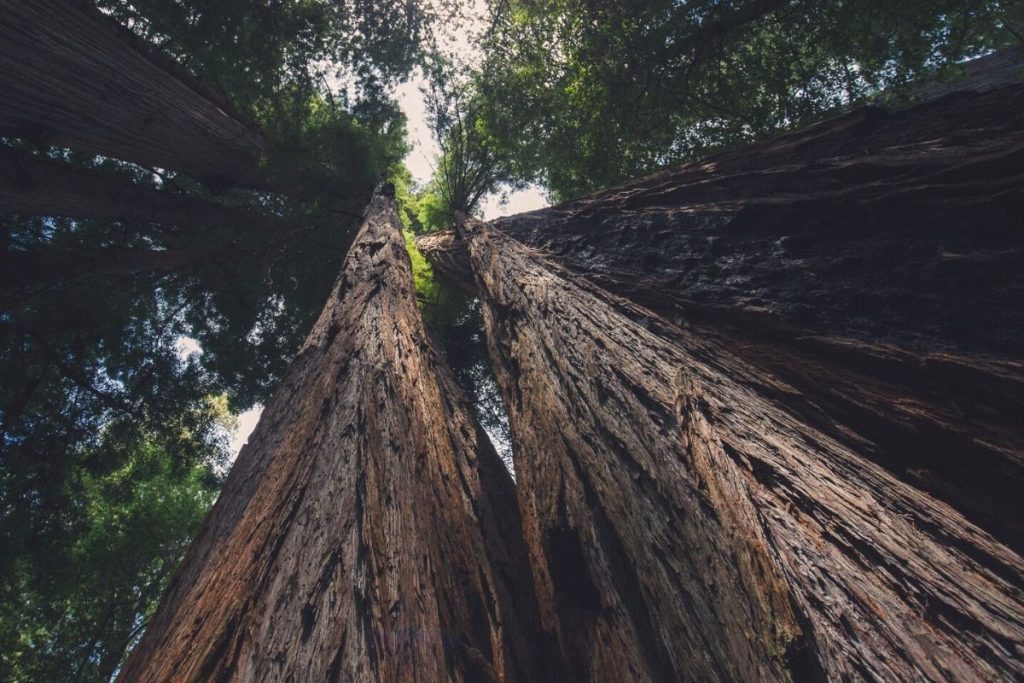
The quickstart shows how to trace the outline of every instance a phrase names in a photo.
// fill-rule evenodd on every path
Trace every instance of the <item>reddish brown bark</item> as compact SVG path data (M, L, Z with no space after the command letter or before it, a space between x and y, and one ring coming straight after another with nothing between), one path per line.
M410 266L392 200L376 195L329 302L232 470L224 490L168 590L142 641L125 664L120 681L290 680L347 681L535 681L552 663L544 660L511 480L463 401L453 378L440 364L416 310Z
M468 294L475 295L477 291L473 273L468 260L468 254L463 241L458 239L453 230L426 234L418 236L415 241L417 249L430 261L439 274L449 282Z
M520 503L545 623L555 630L580 680L801 680L810 678L888 680L995 680L1024 676L1024 561L949 506L894 476L862 454L870 444L844 442L779 399L795 392L787 383L745 358L731 339L664 323L652 312L602 290L490 228L472 224L465 234L483 305L489 344L510 416ZM875 414L877 421L900 421L900 410L928 411L916 404Z
M545 250L604 287L649 307L671 320L738 321L750 327L785 325L802 331L897 345L919 352L982 353L1013 357L1024 356L1024 237L1019 220L1024 213L1024 83L979 93L961 92L901 112L869 108L763 143L673 169L550 208L501 219L494 224L515 239Z
M261 137L236 115L229 114L227 105L192 77L153 54L138 38L95 10L91 3L62 0L0 0L0 133L107 155L145 165L186 172L200 179L218 183L249 184L260 183L258 164L263 145Z
M1020 363L1024 331L1024 235L1019 228L1024 209L1024 84L977 93L962 92L897 113L869 108L774 140L662 173L562 205L495 221L503 231L547 253L600 287L623 296L704 337L714 337L761 371L774 401L908 483L948 503L1018 552L1024 552L1024 520L1019 513L1024 467L1024 375Z
M1017 513L1024 470L1024 379L1019 361L936 353L916 354L895 347L836 337L810 334L772 324L770 319L686 309L687 316L677 309L674 319L702 338L714 338L759 369L766 394L804 420L910 484L950 504L975 523L1019 553L1024 551L1024 519ZM448 232L420 237L416 244L442 275L471 294L477 293L464 244ZM614 288L637 301L666 301L652 283L638 280L629 288ZM608 284L600 272L585 271L579 258L572 263L592 281Z

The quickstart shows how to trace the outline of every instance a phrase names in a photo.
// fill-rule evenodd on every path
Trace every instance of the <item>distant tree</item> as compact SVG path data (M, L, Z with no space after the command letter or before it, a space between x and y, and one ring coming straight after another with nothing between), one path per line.
M430 67L430 75L424 89L428 122L440 151L432 177L419 195L419 214L424 231L451 228L456 212L475 214L483 198L502 190L513 189L522 185L508 156L498 151L481 118L482 99L464 70L457 69L450 61L437 57Z

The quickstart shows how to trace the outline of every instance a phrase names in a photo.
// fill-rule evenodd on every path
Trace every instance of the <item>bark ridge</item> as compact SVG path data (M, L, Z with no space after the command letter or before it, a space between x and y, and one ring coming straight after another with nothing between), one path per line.
M1024 561L953 508L898 478L775 399L793 389L740 356L725 339L705 336L661 321L652 311L608 293L490 227L471 222L462 230L481 295L490 348L510 417L520 505L544 622L557 632L564 651L582 680L976 680L1011 679L1024 675Z

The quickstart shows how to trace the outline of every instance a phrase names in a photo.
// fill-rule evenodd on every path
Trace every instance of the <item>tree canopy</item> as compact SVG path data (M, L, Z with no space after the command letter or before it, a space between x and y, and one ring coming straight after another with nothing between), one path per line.
M485 58L475 80L482 95L484 129L496 148L515 159L522 175L538 179L560 198L569 198L787 128L803 125L883 90L894 91L935 70L1005 45L1020 44L1021 4L996 0L925 0L894 3L865 0L826 3L818 0L673 1L667 0L556 0L541 2L495 2L494 21L484 47Z

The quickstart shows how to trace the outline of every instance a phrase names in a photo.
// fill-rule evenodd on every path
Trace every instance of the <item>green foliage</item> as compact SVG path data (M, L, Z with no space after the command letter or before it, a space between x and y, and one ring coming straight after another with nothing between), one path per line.
M323 0L98 0L98 4L147 40L220 89L236 107L246 109L283 91L295 87L310 91L329 79L340 78L344 84L345 105L386 100L385 86L408 73L416 61L428 17L420 3L408 0L384 3L351 3Z
M451 229L456 221L455 212L450 203L445 200L433 182L429 182L419 193L416 208L417 219L421 228L421 232L433 232Z
M451 64L438 58L432 66L428 87L426 91L427 117L432 127L435 139L441 151L435 171L426 189L430 202L424 206L424 212L431 222L452 222L456 212L474 213L483 199L500 188L521 186L513 160L491 136L482 115L485 105L482 97L472 82L459 75Z
M905 2L795 0L695 1L653 0L604 1L552 0L540 3L515 1L495 3L497 20L485 45L486 59L475 80L481 98L480 118L493 147L516 161L520 176L539 180L562 199L601 188L732 145L813 121L881 90L899 88L938 67L1016 41L1011 27L1019 18L1019 4L990 0L912 0Z
M299 90L292 90L261 104L256 113L269 144L267 174L272 185L286 192L290 198L311 201L320 211L344 210L355 214L360 213L372 187L407 153L404 116L392 102L383 103L374 109L373 116L360 118L339 105L330 93L309 94Z
M80 277L40 292L0 313L0 511L0 653L0 680L95 680L116 664L162 590L189 537L220 486L215 471L225 459L228 400L236 411L267 397L324 300L342 262L350 234L329 224L301 228L291 236L238 233L234 230L179 231L159 226L46 218L3 219L2 246L9 249L95 250L107 247L186 250L202 255L194 263L172 272ZM200 340L204 352L182 361L176 344L183 334ZM101 163L155 186L154 175L105 160Z
M420 234L450 229L454 226L455 220L454 210L445 202L432 180L422 187L415 184L406 168L402 167L392 173L390 177L396 188L396 197L401 218L405 229L415 234Z
M403 169L404 173L399 173L396 185L396 197L398 201L400 218L403 224L403 235L410 260L417 303L426 322L436 330L442 332L464 317L469 303L469 298L459 291L444 284L436 275L431 265L418 249L415 242L417 215L416 196L409 193L409 173Z
M169 578L219 490L218 467L223 468L223 436L230 424L224 398L208 399L196 423L176 425L184 453L170 453L167 440L122 421L106 425L95 443L76 454L75 462L67 463L57 491L50 492L57 500L38 501L31 524L13 528L8 518L4 524L4 580L0 600L0 681L107 680L141 633ZM221 435L217 451L197 462L193 430L214 427ZM19 510L19 502L10 499L16 473L4 468L4 510ZM42 526L32 538L12 538L11 530L22 531L35 525Z

